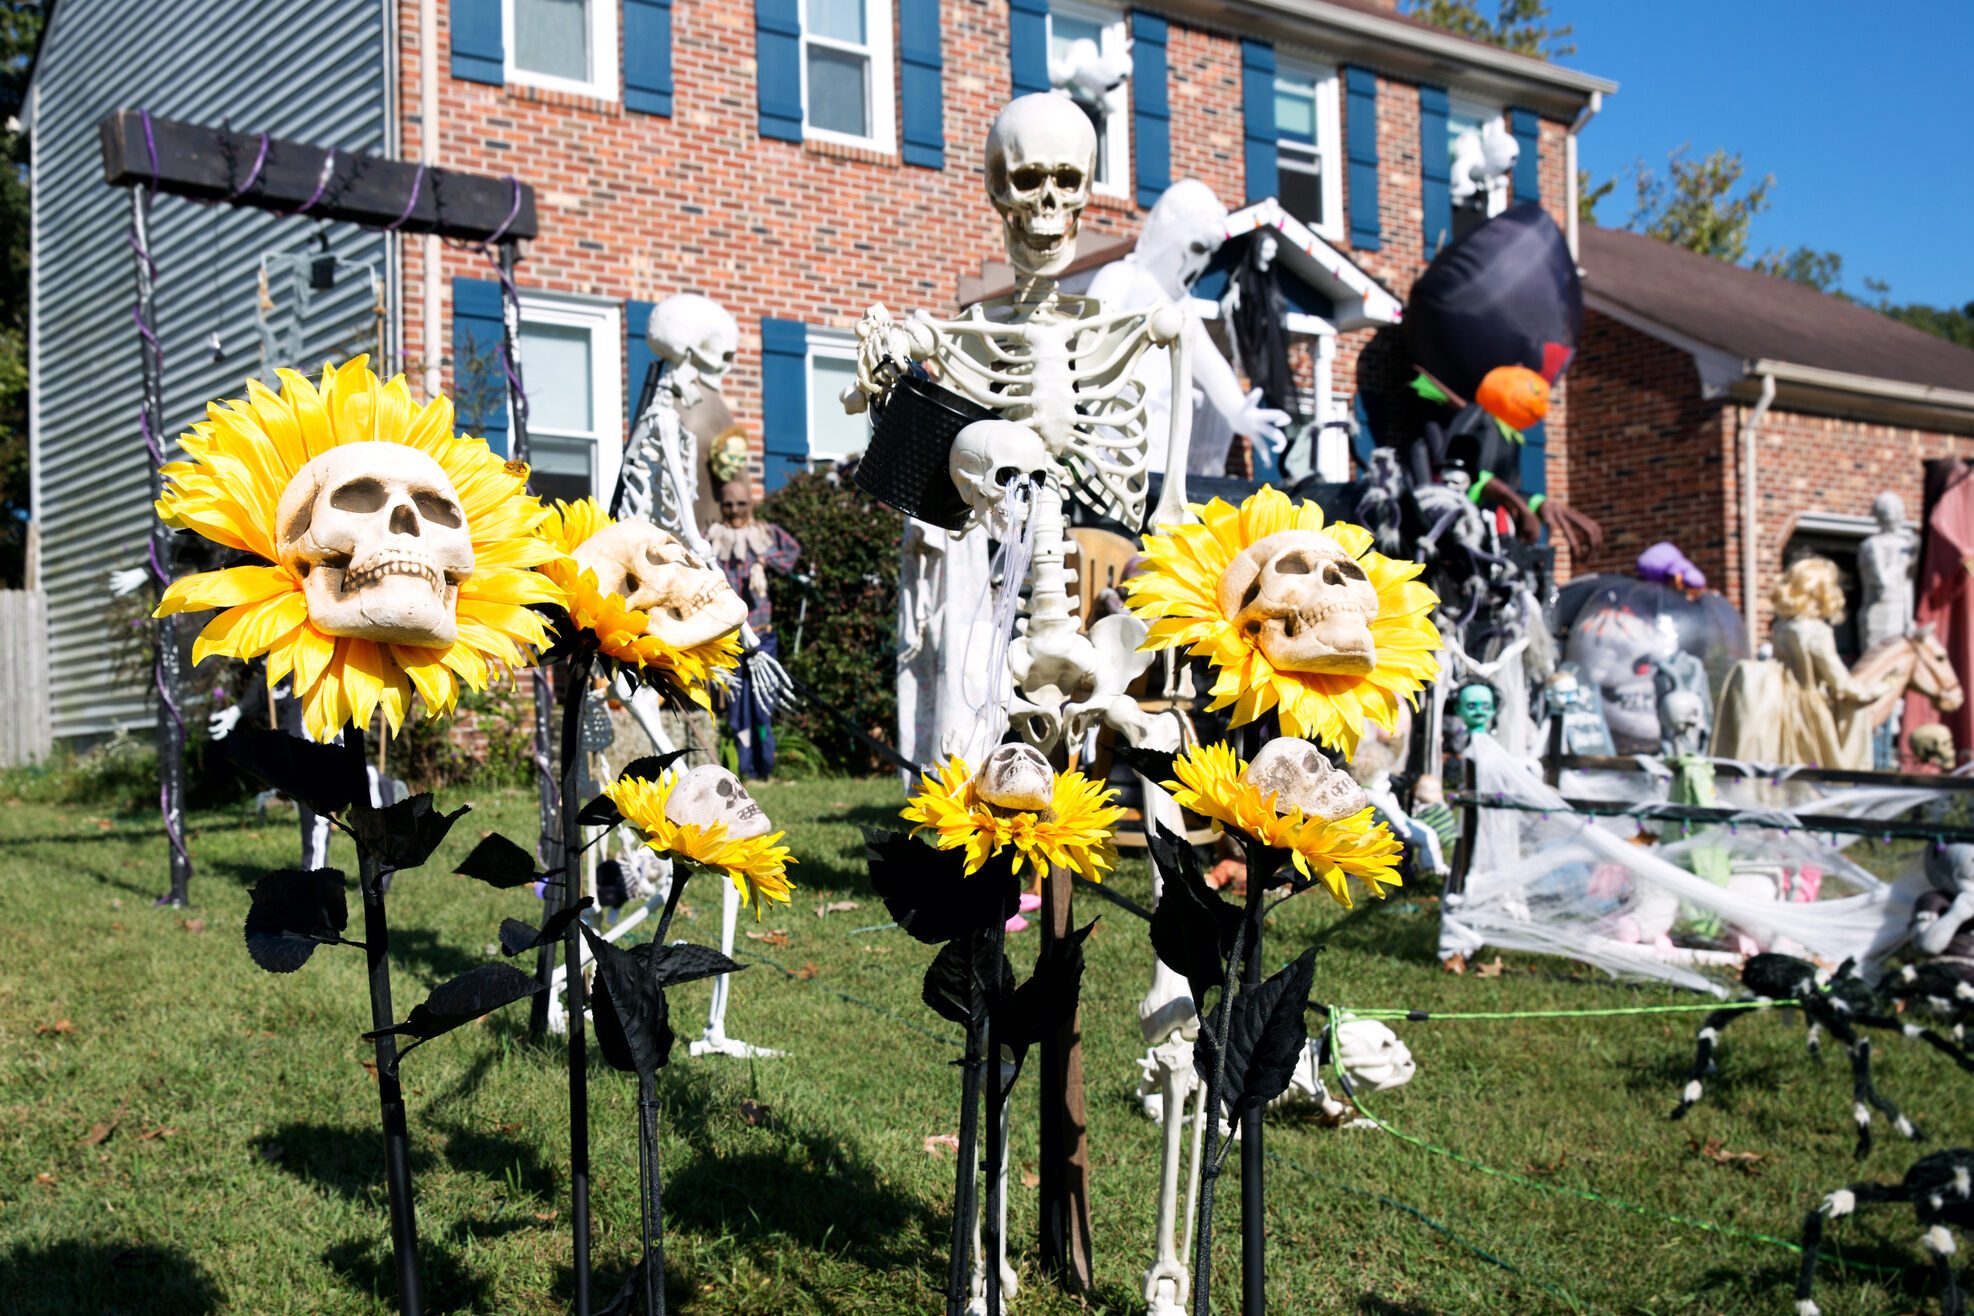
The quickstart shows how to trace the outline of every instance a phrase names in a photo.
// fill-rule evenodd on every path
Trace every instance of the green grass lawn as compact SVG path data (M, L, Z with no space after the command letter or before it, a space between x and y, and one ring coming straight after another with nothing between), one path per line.
M293 818L210 812L192 818L195 908L160 912L164 848L155 818L9 800L0 811L0 1309L12 1313L374 1312L390 1309L385 1206L360 952L328 947L291 977L259 972L240 940L249 883L297 854ZM1420 1065L1414 1083L1371 1102L1392 1124L1472 1159L1558 1189L1588 1188L1647 1209L1643 1216L1495 1178L1373 1130L1328 1130L1298 1115L1272 1122L1268 1234L1273 1309L1283 1313L1598 1312L1787 1312L1796 1257L1783 1250L1664 1221L1663 1212L1791 1238L1819 1195L1855 1177L1897 1179L1914 1153L1890 1139L1860 1172L1850 1161L1849 1083L1841 1058L1805 1059L1799 1023L1750 1018L1726 1034L1721 1075L1686 1123L1668 1123L1698 1020L1690 1016L1400 1025ZM898 800L891 782L831 781L768 786L760 796L800 856L796 902L759 925L787 939L743 941L729 1031L791 1053L781 1060L678 1059L661 1075L668 1259L675 1310L714 1313L925 1313L939 1308L953 1163L925 1140L957 1129L953 1031L917 1000L929 950L892 930L864 878L857 825L884 824ZM561 1050L530 1045L522 1005L418 1049L404 1064L430 1310L549 1314L567 1309L566 1090ZM1140 1044L1134 1012L1151 957L1142 923L1083 895L1083 914L1101 913L1083 996L1098 1282L1087 1303L1055 1293L1033 1266L1034 1079L1025 1075L1014 1103L1012 1234L1023 1265L1017 1313L1138 1312L1156 1199L1156 1132L1130 1095ZM1317 994L1351 1004L1481 1010L1607 1007L1693 999L1621 986L1565 962L1511 957L1499 976L1450 977L1433 960L1436 905L1414 895L1345 913L1311 894L1276 915L1268 950L1278 963L1320 940ZM532 836L532 796L510 791L482 800L427 869L398 876L391 895L399 1016L432 984L487 959L502 916L536 917L535 899L449 875L484 829ZM634 1082L599 1065L593 1074L595 1259L607 1293L634 1259L637 1224ZM1817 1296L1827 1314L1905 1312L1927 1305L1909 1213L1882 1209L1832 1230L1848 1256L1906 1268L1910 1279L1825 1269ZM1974 1105L1968 1082L1938 1056L1894 1038L1878 1050L1883 1086L1944 1146L1968 1139ZM1221 1191L1215 1310L1237 1309L1238 1157ZM690 888L677 932L709 943L718 937L719 893L708 881ZM673 995L682 1034L697 1030L708 989L697 983ZM1128 864L1117 887L1148 901L1146 870ZM1033 932L1010 939L1019 966L1034 950ZM817 917L820 905L846 899L860 908Z

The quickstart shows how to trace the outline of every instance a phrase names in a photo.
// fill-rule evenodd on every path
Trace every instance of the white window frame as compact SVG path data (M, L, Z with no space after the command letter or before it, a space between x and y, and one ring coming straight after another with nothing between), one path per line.
M807 28L807 0L798 0L798 13L802 30L799 52L804 139L871 150L888 155L897 153L897 102L895 84L895 38L892 6L879 0L862 0L868 43L863 45L813 34ZM869 107L872 134L864 137L814 126L809 123L808 49L812 45L867 58L870 66Z
M516 66L515 57L518 43L513 0L502 0L502 24L505 82L611 101L619 100L618 3L614 0L587 0L591 78L578 80L530 71Z
M1296 54L1278 54L1275 79L1308 82L1311 86L1315 104L1316 148L1319 161L1324 221L1321 225L1308 225L1312 232L1329 241L1343 241L1346 229L1343 207L1342 181L1345 164L1342 142L1340 77L1335 66ZM1280 147L1278 143L1277 166L1280 171Z
M1475 119L1479 130L1484 131L1490 123L1499 122L1505 131L1512 128L1507 122L1505 109L1499 105L1454 93L1448 98L1449 120L1449 136L1447 147L1450 156L1452 142L1451 119L1456 116ZM1491 218L1504 212L1511 205L1515 169L1488 182L1486 216Z
M858 355L858 341L852 334L821 330L811 327L808 332L804 361L805 443L808 465L813 471L818 463L839 464L854 454L821 453L817 451L814 407L815 397L815 363L818 358L856 363Z
M625 429L624 402L623 308L620 303L571 295L525 290L520 294L520 320L523 325L550 325L582 328L589 332L591 355L591 408L596 450L592 465L594 486L590 495L606 504L616 485ZM531 442L540 436L578 437L541 427L530 420ZM528 386L524 362L523 385Z
M1103 127L1103 158L1111 164L1111 178L1092 180L1092 190L1100 195L1128 200L1132 198L1131 111L1131 81L1129 77L1105 98ZM1106 57L1120 57L1128 53L1130 43L1127 13L1123 9L1081 0L1051 0L1045 50L1053 50L1055 14L1060 14L1101 26L1100 53Z

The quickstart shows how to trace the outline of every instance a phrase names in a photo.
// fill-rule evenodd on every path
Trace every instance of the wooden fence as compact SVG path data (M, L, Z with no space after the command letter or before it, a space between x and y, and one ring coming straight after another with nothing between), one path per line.
M48 620L45 594L38 591L0 590L0 767L24 766L45 759L51 747Z

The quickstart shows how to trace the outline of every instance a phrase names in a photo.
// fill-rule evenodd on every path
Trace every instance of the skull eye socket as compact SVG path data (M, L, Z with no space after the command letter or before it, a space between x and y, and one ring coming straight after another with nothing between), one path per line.
M1016 190L1024 192L1036 190L1042 186L1048 176L1045 170L1035 166L1022 166L1012 171L1010 178L1011 184Z
M382 483L374 478L362 477L344 484L334 491L330 498L330 506L336 509L359 514L375 512L382 508L387 498L387 493Z
M1367 581L1368 577L1361 566L1354 559L1342 558L1325 564L1322 575L1325 583L1334 586L1341 586L1347 583Z
M721 779L715 782L715 792L724 799L730 799L734 792L733 783L725 779Z
M1057 171L1054 177L1059 188L1072 193L1081 190L1083 176L1081 171L1072 167L1067 167Z
M1311 773L1318 773L1327 765L1320 756L1312 751L1306 757L1303 764L1304 770Z
M1299 550L1287 553L1275 562L1275 573L1284 575L1309 574L1315 571L1315 566L1307 554Z
M421 491L413 494L413 500L421 516L444 527L457 529L463 524L463 518L459 509L439 494Z
M623 587L623 593L627 595L636 593L641 587L639 579L632 573L627 572L624 578Z

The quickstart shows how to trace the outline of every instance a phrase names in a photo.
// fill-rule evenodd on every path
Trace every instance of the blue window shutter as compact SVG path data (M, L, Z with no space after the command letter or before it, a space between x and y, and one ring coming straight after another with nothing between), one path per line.
M802 322L764 317L761 321L764 465L764 489L771 494L792 475L807 469L808 431L807 328Z
M1168 25L1165 19L1140 9L1130 13L1132 73L1130 83L1137 204L1150 208L1171 184L1171 155L1167 49Z
M757 84L760 135L764 137L800 143L803 136L800 0L755 0Z
M496 453L505 457L509 451L509 418L506 376L502 365L503 313L500 285L496 281L457 277L452 279L453 309L453 394L459 431L484 437Z
M626 109L634 112L667 116L672 115L673 83L671 34L672 0L622 0L624 97Z
M1379 250L1380 244L1377 96L1377 76L1369 69L1352 66L1344 69L1347 98L1348 211L1350 243L1359 250Z
M655 304L647 301L629 300L624 303L626 357L625 378L625 402L624 411L627 427L635 425L637 417L634 413L642 392L644 381L655 356L651 351L646 336L649 320Z
M934 169L944 169L944 150L940 0L899 0L900 30L900 88L903 128L902 159L908 164Z
M1520 149L1513 175L1513 201L1541 201L1540 166L1540 119L1534 111L1523 109L1512 109L1509 113L1511 131Z
M1524 440L1520 454L1519 467L1519 491L1525 499L1541 494L1546 495L1546 435L1543 423L1538 423L1523 431Z
M1009 0L1012 89L1013 96L1049 91L1051 87L1048 71L1048 21L1049 8L1047 0Z
M1242 95L1246 201L1250 203L1278 195L1279 181L1274 99L1275 59L1272 44L1243 38L1242 43Z
M452 0L450 8L451 64L453 78L497 85L504 84L504 38L502 16L502 0Z
M1430 259L1452 238L1451 191L1447 92L1441 88L1421 84L1419 88L1419 107L1423 238L1425 254Z

